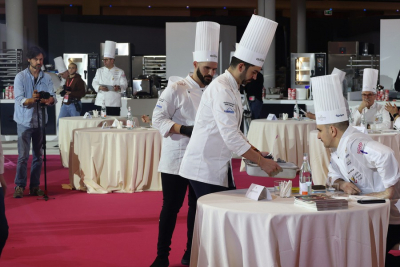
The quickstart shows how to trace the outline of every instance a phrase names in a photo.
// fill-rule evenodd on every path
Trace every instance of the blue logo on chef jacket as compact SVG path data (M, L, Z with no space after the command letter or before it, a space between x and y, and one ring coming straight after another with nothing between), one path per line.
M156 107L161 108L162 108L162 106L158 104L157 103Z
M230 108L228 108L225 110L224 111L225 113L229 113L234 114L234 110L233 109L229 107Z

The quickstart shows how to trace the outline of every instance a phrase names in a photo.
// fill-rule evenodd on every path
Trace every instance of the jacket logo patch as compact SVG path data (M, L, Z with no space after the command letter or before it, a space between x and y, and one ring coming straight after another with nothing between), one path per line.
M228 109L224 110L225 113L229 113L234 114L234 112L232 108L226 108Z
M364 143L360 142L357 147L357 154L362 154L363 152L363 144Z
M162 108L162 106L158 104L157 103L156 107L161 108Z

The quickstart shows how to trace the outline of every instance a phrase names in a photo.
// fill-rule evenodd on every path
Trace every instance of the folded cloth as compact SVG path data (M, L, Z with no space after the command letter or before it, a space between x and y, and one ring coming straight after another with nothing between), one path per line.
M117 119L114 119L113 123L111 127L118 127L120 123Z

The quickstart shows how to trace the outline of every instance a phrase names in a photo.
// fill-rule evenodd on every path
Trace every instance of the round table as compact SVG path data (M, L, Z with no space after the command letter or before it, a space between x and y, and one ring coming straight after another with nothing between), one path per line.
M280 158L286 161L291 162L299 166L301 166L303 162L303 153L308 153L309 146L308 145L308 136L309 132L316 129L316 122L313 120L291 120L293 119L285 120L274 120L258 119L256 120L252 120L250 126L247 137L251 144L261 151L266 151L270 152L274 155L275 159ZM244 164L242 161L241 171L244 171Z
M247 267L258 266L307 266L311 267L356 266L363 267L384 266L385 250L389 216L390 202L364 205L350 200L349 208L344 210L316 211L293 205L294 198L281 198L273 195L273 201L255 201L245 197L246 189L209 194L198 199L195 225L192 246L190 266L243 266Z
M323 143L317 137L319 131L315 130L310 132L309 139L309 143L310 163L312 170L313 179L313 183L317 185L325 185L327 177L329 164L330 164L330 158L331 150L324 147ZM400 163L400 132L394 131L389 131L385 133L374 133L369 135L372 139L381 143L393 149L396 158Z
M85 128L85 129L74 129L74 145L73 150L78 162L72 163L70 175L70 179L73 185L77 190L86 187L88 193L103 193L116 192L129 193L141 191L159 191L162 189L161 184L161 178L158 168L161 150L161 146L162 138L158 130L150 128L120 129Z
M110 125L115 119L122 120L126 121L126 117L110 117L106 119L99 118L90 118L84 119L83 116L78 116L74 117L65 117L59 119L59 137L58 139L59 143L59 147L62 164L66 168L70 167L68 162L69 160L70 142L72 141L72 133L74 129L83 128L100 127L105 121ZM134 117L134 120L137 126L139 122L138 118Z

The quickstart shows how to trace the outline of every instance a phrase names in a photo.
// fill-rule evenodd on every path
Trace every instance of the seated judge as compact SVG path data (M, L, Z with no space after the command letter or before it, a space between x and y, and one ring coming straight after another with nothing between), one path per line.
M376 98L378 75L379 70L368 68L364 69L363 78L362 99L362 103L356 108L353 114L353 126L361 126L363 117L365 121L365 127L369 129L371 125L378 121L378 115L382 116L382 123L378 125L378 129L387 129L391 128L391 122L389 112L386 111L384 106L376 102Z
M400 130L400 120L398 120L399 116L399 110L395 104L392 105L391 103L386 103L385 108L385 110L389 112L393 119L393 128Z
M318 132L318 137L323 143L326 148L331 148L336 149L331 154L331 161L329 166L328 179L332 182L338 184L340 189L346 193L351 194L362 194L391 200L389 227L386 246L387 252L396 244L400 242L400 213L395 205L400 197L400 173L399 164L396 159L392 149L372 139L369 135L362 133L353 127L349 125L346 109L340 88L340 83L337 75L329 75L312 78L314 94L314 102L316 113L316 120ZM386 258L386 266L400 266L400 258L387 253ZM336 98L339 101L331 101Z

